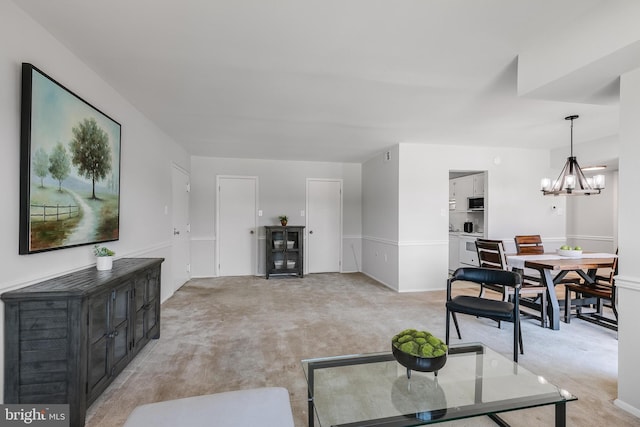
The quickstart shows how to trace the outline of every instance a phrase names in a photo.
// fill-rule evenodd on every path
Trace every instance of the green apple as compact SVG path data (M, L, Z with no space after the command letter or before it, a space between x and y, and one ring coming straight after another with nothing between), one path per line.
M573 250L580 251L583 249L579 246L575 246L573 249Z
M571 250L571 247L567 245L563 245L559 248L562 250Z

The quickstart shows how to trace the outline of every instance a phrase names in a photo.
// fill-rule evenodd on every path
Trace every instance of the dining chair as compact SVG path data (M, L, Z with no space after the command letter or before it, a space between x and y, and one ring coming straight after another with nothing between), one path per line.
M518 255L544 254L544 248L541 237L540 235L516 235L514 238L517 256ZM538 271L523 271L523 279L536 282L542 283L542 280Z
M544 246L540 235L516 235L514 238L517 255L532 255L543 254L545 253ZM542 283L542 279L539 272L530 270L523 271L523 280L530 282L537 282ZM580 281L580 277L575 274L569 273L569 275L563 278L559 283L576 283Z
M507 270L506 260L503 243L501 240L491 240L478 238L475 242L478 259L479 267L503 270ZM483 297L485 289L490 289L503 294L503 300L507 300L508 296L503 286L497 286L490 284L481 284L480 297Z
M573 307L576 311L575 317L618 331L618 326L617 295L615 281L615 277L618 273L618 258L615 258L609 273L607 276L596 275L594 284L589 284L584 282L569 284L565 284L565 310L564 319L565 323L570 323ZM614 315L614 319L603 315L604 301L608 301ZM584 307L592 307L595 303L595 311L587 312L583 312ZM572 291L576 298L572 300Z
M456 313L491 319L497 321L509 322L514 324L513 341L513 361L518 362L518 349L523 355L523 347L520 322L519 303L519 293L521 286L521 276L514 272L495 269L470 267L472 268L458 268L447 281L446 318L446 342L448 346L450 339L450 320L453 319L458 338L462 339ZM478 296L462 295L452 296L452 291L456 282L471 282L479 284L490 285L506 288L505 292L512 295L510 301L497 300Z
M544 254L544 249L540 235L516 235L514 238L516 249L517 254Z
M521 314L533 317L540 320L542 327L546 327L547 311L547 288L539 281L531 281L523 277L520 291L521 303L523 298L529 298L533 309L540 309L536 315L522 310L522 304L520 304ZM480 268L490 268L502 270L509 270L506 260L503 240L498 240L482 239L478 238L476 242L479 264ZM481 284L481 289L480 296L483 297L485 288L503 293L503 300L506 301L510 296L505 287L488 284ZM534 301L540 298L540 303L533 305ZM528 296L534 296L533 298Z

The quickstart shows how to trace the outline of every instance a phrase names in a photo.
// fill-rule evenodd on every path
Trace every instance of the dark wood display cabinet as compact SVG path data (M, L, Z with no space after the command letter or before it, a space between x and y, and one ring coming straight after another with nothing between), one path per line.
M4 403L51 404L70 404L70 427L80 427L84 425L87 407L96 399L150 339L160 337L160 295L162 258L126 258L114 261L112 270L100 271L92 267L1 294L5 307L5 368Z
M303 256L304 226L265 226L266 234L266 280L272 274L294 274L303 278Z

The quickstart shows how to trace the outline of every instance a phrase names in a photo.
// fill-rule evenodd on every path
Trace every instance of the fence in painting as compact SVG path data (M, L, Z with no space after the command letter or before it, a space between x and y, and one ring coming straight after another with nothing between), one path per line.
M75 205L46 205L30 204L31 209L30 216L32 222L51 222L64 220L75 217L79 215L79 206Z

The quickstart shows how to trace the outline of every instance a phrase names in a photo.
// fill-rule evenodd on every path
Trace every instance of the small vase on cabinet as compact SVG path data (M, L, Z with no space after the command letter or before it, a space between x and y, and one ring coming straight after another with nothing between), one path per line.
M103 271L112 269L113 259L115 252L107 247L96 244L94 247L93 251L96 258L96 266L97 270Z
M103 271L110 270L112 269L113 261L113 256L102 256L100 257L96 257L96 259L97 265L96 263L97 270Z

